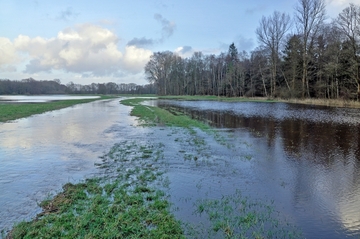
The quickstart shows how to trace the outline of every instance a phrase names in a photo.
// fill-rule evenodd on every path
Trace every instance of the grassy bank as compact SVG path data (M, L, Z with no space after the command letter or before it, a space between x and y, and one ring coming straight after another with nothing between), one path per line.
M169 212L169 205L164 192L157 188L166 187L168 182L162 177L162 171L156 166L163 161L162 145L151 145L150 143L140 144L136 142L125 142L114 145L110 152L102 157L103 163L97 165L103 173L101 176L76 184L69 183L63 186L63 191L54 197L40 203L43 210L32 222L23 222L15 226L13 230L8 234L7 238L155 238L184 238L180 223Z
M181 127L189 129L193 128L193 127L201 129L206 131L211 129L211 127L207 125L196 120L194 120L183 114L175 110L171 110L169 111L155 107L142 105L141 103L147 99L141 98L136 98L134 99L126 99L121 101L122 104L133 107L131 114L133 116L137 116L139 119L142 125L161 125Z
M0 122L4 122L21 118L28 117L35 114L40 114L49 111L56 110L64 108L78 104L86 103L94 101L99 100L99 99L92 99L70 100L65 100L49 102L41 103L10 103L12 104L4 103L0 103ZM101 99L108 99L114 97L108 96L101 96L100 100Z
M187 96L160 96L157 98L164 99L184 100L195 101L199 100L214 101L234 102L277 102L276 100L262 97L247 98L243 97L227 97L217 96L205 95L199 96L197 95L191 96L185 95Z

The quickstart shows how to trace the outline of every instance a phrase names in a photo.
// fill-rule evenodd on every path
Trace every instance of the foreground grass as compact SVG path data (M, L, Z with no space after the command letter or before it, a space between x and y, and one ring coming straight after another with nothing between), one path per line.
M64 108L78 104L86 103L102 99L114 98L110 96L101 96L100 98L94 99L69 100L55 101L51 102L39 103L14 103L10 104L0 103L0 122L4 122L21 118L28 117L35 114L40 114L49 111L56 110Z
M169 204L163 191L159 190L157 185L165 184L162 177L162 172L154 165L162 160L161 145L152 145L146 144L140 145L135 142L123 142L115 145L107 154L102 157L103 163L98 165L104 172L103 176L97 178L89 179L82 183L74 184L69 183L63 186L63 191L54 197L41 203L43 210L33 221L20 223L8 234L7 238L136 238L184 238L180 223L169 212Z

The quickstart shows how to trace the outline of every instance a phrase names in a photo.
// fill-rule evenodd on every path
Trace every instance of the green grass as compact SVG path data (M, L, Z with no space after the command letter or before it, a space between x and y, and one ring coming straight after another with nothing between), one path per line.
M157 98L162 99L169 99L180 100L197 101L201 100L212 101L217 101L236 102L278 102L277 100L265 98L255 98L235 97L225 97L221 96L203 95L196 95L192 96L186 95L183 95L179 96L160 96Z
M198 128L206 131L212 128L208 125L193 119L185 115L183 115L179 112L170 112L167 110L156 107L142 105L140 103L148 99L140 98L133 98L131 99L126 99L121 101L122 104L133 107L131 114L133 116L137 116L143 125L149 126L154 125L162 125L180 127L191 129L192 128Z
M162 181L162 173L152 164L161 158L161 145L139 145L134 142L125 142L115 145L103 158L102 168L107 172L101 177L89 179L82 183L74 184L69 183L63 186L63 191L51 199L46 200L40 204L44 211L38 215L35 220L28 222L22 222L15 226L8 236L10 238L155 238L184 238L180 223L169 211L170 204L166 199L166 194L155 186ZM151 155L144 159L143 155Z
M117 94L117 96L132 97L157 97L157 95L155 94Z
M32 115L39 114L49 111L56 110L64 108L78 104L86 103L101 99L108 99L114 97L108 96L101 96L101 98L95 99L68 100L57 101L41 103L10 103L12 104L4 103L0 103L0 122L4 122L21 118L28 117Z
M274 211L273 207L271 203L267 204L263 202L255 201L241 195L240 191L238 191L232 195L223 196L222 199L203 199L196 202L196 214L206 218L210 221L210 229L200 223L196 225L189 225L189 229L186 234L193 238L262 238L303 238L303 236L299 230L288 223L280 222L278 219L278 212Z

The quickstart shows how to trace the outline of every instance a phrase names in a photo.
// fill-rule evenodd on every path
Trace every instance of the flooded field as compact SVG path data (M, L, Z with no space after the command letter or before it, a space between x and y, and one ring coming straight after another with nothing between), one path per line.
M300 228L306 238L358 238L360 234L360 123L360 111L356 109L346 109L296 105L281 103L257 103L249 102L239 103L183 101L157 101L157 105L164 108L171 108L206 122L215 127L226 137L226 141L231 147L218 148L214 144L202 150L203 156L197 156L204 161L199 160L191 167L174 171L171 175L173 181L178 181L174 187L172 195L178 205L189 205L188 201L196 203L194 199L202 196L211 197L219 197L230 194L238 189L244 194L254 198L273 203L284 219ZM199 162L204 162L212 167L203 168ZM179 210L179 215L185 217L183 210ZM192 184L199 186L190 190Z
M42 210L37 204L60 190L63 184L70 182L75 183L98 172L93 163L100 162L99 157L108 151L118 139L129 138L138 139L146 129L133 127L134 118L129 117L130 107L121 106L118 99L113 100L105 100L82 104L71 107L5 123L0 123L0 193L0 230L12 228L13 223L31 219Z
M37 204L48 196L61 190L61 186L69 181L75 183L85 178L97 174L100 170L93 165L101 161L99 157L106 153L115 144L123 145L130 141L143 144L161 145L163 160L156 165L165 171L166 191L172 204L172 211L177 218L192 226L195 232L186 231L188 237L220 238L217 234L209 228L211 223L206 214L199 212L199 208L205 204L205 200L221 200L243 196L252 202L258 201L272 207L277 218L284 226L288 223L304 234L300 237L313 238L360 238L360 125L360 111L355 109L343 109L295 105L280 103L259 103L247 102L235 103L198 101L194 102L176 101L146 101L150 105L155 105L185 113L210 124L215 128L215 132L193 131L160 125L153 127L137 127L136 117L129 116L131 108L120 104L118 99L93 102L6 123L0 123L0 164L0 191L5 193L0 194L0 229L9 228L16 222L33 218L41 210ZM237 214L236 210L229 213Z

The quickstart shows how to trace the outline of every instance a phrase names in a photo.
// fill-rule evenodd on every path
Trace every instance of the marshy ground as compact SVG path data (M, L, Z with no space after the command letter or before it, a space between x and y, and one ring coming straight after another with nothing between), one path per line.
M299 238L302 234L281 216L269 199L260 200L248 197L232 180L244 180L246 187L252 184L246 172L252 165L252 150L246 141L239 146L228 142L228 137L233 137L231 133L216 131L207 125L191 119L184 115L140 104L140 100L132 99L121 103L134 107L131 114L140 117L136 127L152 127L143 136L145 140L135 141L130 139L118 141L101 159L96 165L101 173L97 176L78 183L69 183L63 186L63 191L41 203L43 210L33 221L19 223L7 237L12 238L36 238L73 237L90 238L94 237L111 238L263 238ZM231 161L235 159L242 164L233 165Z

